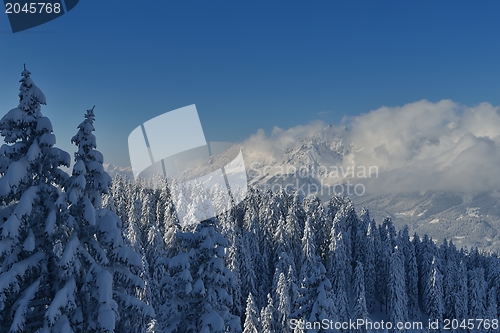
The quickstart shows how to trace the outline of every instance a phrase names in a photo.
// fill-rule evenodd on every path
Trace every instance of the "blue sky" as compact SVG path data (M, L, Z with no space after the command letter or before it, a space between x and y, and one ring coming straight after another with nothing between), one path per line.
M262 128L269 132L275 126L286 128L320 119L330 123L339 123L343 117L358 115L380 107L402 105L423 99L435 102L445 98L471 107L485 101L495 105L500 105L500 20L500 2L430 1L175 1L111 1L81 0L78 6L66 15L39 27L15 34L11 33L6 14L0 14L0 114L17 106L18 82L23 63L27 64L34 80L47 96L48 104L42 111L52 119L59 146L71 152L75 149L68 143L87 109L95 105L98 148L105 154L105 162L124 166L128 164L127 135L141 123L162 113L187 105L196 104L208 141L241 141Z

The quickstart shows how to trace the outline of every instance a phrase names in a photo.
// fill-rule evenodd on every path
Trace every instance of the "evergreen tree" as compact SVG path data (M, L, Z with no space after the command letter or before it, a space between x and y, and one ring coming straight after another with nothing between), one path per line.
M260 317L262 324L262 333L276 333L280 332L280 329L275 308L273 304L274 303L271 294L267 294L267 305L261 311Z
M77 280L77 286L79 287L78 300L83 303L82 324L83 331L97 331L108 332L115 328L120 331L125 328L139 332L146 326L146 322L155 315L153 309L137 298L136 290L145 288L144 281L137 276L143 265L140 256L130 248L125 246L121 237L121 222L116 214L107 209L100 208L103 194L107 194L112 179L103 169L103 156L97 149L93 123L95 119L94 108L85 113L85 120L79 125L77 134L72 138L72 142L77 145L78 150L75 154L75 165L70 179L66 197L69 205L67 220L76 222L72 237L74 243L81 245L71 249L71 254L79 258L85 279L83 283Z
M260 320L258 310L254 301L252 294L251 293L248 295L245 316L245 321L244 326L243 333L259 333L261 332L260 328L259 321Z
M324 264L329 251L328 249L329 245L327 241L328 237L328 234L332 227L332 222L326 218L326 214L324 210L323 205L317 197L310 195L304 201L304 208L306 216L306 219L310 219L309 224L314 236L313 238L318 254Z
M368 246L367 237L369 226L370 220L369 211L363 208L360 215L359 222L353 225L353 259L356 263L356 266L358 261L365 267L367 266Z
M97 149L96 139L93 133L95 129L93 124L95 120L94 107L86 112L84 121L78 125L78 131L76 135L72 137L71 142L77 146L78 150L75 154L75 162L79 164L77 168L80 168L81 173L76 177L84 176L86 183L84 189L85 196L89 199L92 205L97 208L101 207L102 198L103 194L108 194L111 183L111 177L103 170L103 156ZM84 165L85 170L82 169Z
M430 269L426 286L424 293L425 307L426 312L429 314L429 320L432 321L438 320L441 324L442 322L444 309L443 290L443 286L442 275L439 270L437 260L434 258L431 262Z
M260 262L259 253L256 235L246 231L243 231L242 241L242 245L237 254L241 263L240 265L242 286L242 290L241 292L243 297L247 297L248 294L252 293L252 295L260 295L258 292L258 278L255 270L259 268L256 264Z
M485 318L486 312L486 286L484 278L484 270L481 268L476 268L469 272L468 286L469 296L469 318Z
M262 236L260 232L260 228L256 211L257 209L254 198L248 198L243 220L243 232L242 246L238 254L241 258L242 296L246 298L250 292L255 296L255 301L258 308L264 307L266 303L266 297L269 285L267 274L257 274L257 272L267 272L269 263L265 255L268 254L267 247L263 250L259 245L263 244Z
M467 274L466 265L463 261L458 263L458 267L457 271L456 280L454 286L455 287L453 292L454 300L454 310L453 314L451 318L467 318L468 312L468 279Z
M376 279L377 275L374 274L375 270L376 256L376 247L375 242L378 235L377 228L374 220L370 220L368 227L366 241L366 267L364 267L364 271L365 275L364 279L365 283L365 288L367 307L369 311L373 311L375 307L376 297Z
M290 238L290 244L291 250L290 256L294 262L296 271L300 272L301 256L301 237L303 233L305 221L305 213L300 204L297 192L295 190L290 197L289 204L286 219L286 227L287 233Z
M349 266L349 262L347 254L347 246L344 241L344 232L340 229L337 233L335 224L332 230L332 241L330 245L330 253L331 263L329 264L330 270L329 276L333 279L333 294L335 298L335 307L337 316L340 321L349 321L349 310L348 289L349 287L347 275L347 267Z
M433 262L436 266L436 270L438 264L436 260L435 246L432 240L425 234L419 244L415 246L417 250L417 262L419 274L419 295L421 303L424 304L424 312L428 315L428 306L425 306L426 302L425 297L425 292L429 286L429 278L431 275L431 271L433 268ZM418 238L414 239L414 241L419 239Z
M453 251L448 244L447 240L444 240L440 248L439 254L442 261L443 281L444 305L444 318L453 318L452 316L454 308L454 297L453 292L455 288L456 274L456 261L453 255Z
M289 332L288 320L290 316L291 312L291 301L290 297L291 293L291 287L287 278L284 272L280 272L276 288L277 300L275 308L276 308L278 317L277 319L279 323L283 333Z
M378 229L377 235L374 236L374 242L376 250L376 254L375 259L377 269L376 276L376 297L380 304L380 311L383 311L383 307L385 306L385 312L388 313L388 291L387 289L389 277L389 265L390 257L392 250L391 242L386 231L381 225Z
M331 283L326 274L326 270L318 254L314 245L314 236L310 224L313 220L308 216L306 222L302 241L303 253L303 260L301 275L302 285L300 291L300 297L297 301L297 309L292 315L293 318L301 318L310 322L320 322L324 319L331 319L334 314L334 301L330 298L332 287ZM317 332L317 330L308 330L308 332Z
M303 263L309 263L314 262L317 256L315 237L313 227L314 221L309 215L306 220L306 223L304 228L304 232L302 240L302 259ZM307 269L310 267L303 267L302 270L303 274L307 274Z
M241 331L239 318L229 312L232 305L232 297L227 293L233 278L232 274L224 264L225 249L229 246L227 239L216 230L217 226L215 219L201 221L195 232L178 234L186 250L168 261L169 274L165 281L166 301L162 311L165 320L164 329L168 332L190 333L199 332L208 333L237 332Z
M497 296L496 286L489 288L489 290L487 296L487 301L486 318L489 319L489 323L491 324L492 320L497 319L498 319L497 304L496 298ZM492 327L492 325L490 325L490 327L485 331L489 332L493 332L496 330Z
M64 220L56 203L69 176L58 167L69 166L70 157L66 152L54 147L55 141L50 120L41 114L41 105L46 104L45 96L32 80L29 71L25 68L22 73L18 107L8 112L0 121L0 130L5 142L0 149L0 199L3 205L0 241L2 248L0 255L0 326L3 330L12 332L59 331L68 326L72 316L78 311L75 298L77 290L75 279L79 269L79 264L69 252L74 243L71 237L74 223ZM60 269L67 266L65 272Z
M408 317L408 303L406 291L405 271L402 251L396 246L394 249L390 259L389 270L388 302L389 312L389 320L394 323L407 321Z
M409 242L405 257L406 277L406 290L408 298L408 318L414 320L420 319L420 313L418 299L418 268L413 244Z
M368 311L366 303L365 291L364 274L363 264L358 261L355 268L354 277L354 292L355 296L354 311L353 316L354 320L363 319L365 320L368 319ZM363 333L368 332L364 326L360 331Z
M159 193L150 189L144 189L141 194L143 198L143 203L141 221L141 225L144 247L142 276L145 281L145 285L141 291L143 294L141 299L148 303L154 308L155 312L159 312L160 306L164 301L159 291L161 288L161 282L166 273L165 266L163 260L166 256L165 246L160 227L159 222L156 216L156 205L154 204L158 202ZM150 330L155 331L156 319L150 325Z
M410 242L408 226L405 226L398 236L398 243L403 255L406 286L407 302L408 302L407 309L408 318L414 320L420 318L420 313L418 301L418 269L415 251L414 244Z

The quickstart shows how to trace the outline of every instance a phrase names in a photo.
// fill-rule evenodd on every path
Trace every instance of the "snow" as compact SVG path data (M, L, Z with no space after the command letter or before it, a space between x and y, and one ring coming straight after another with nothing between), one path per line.
M67 200L68 200L67 193L63 192L64 193L61 193L55 203L55 206L60 208L64 206L65 205Z
M57 162L58 161L63 165L67 167L70 167L70 163L71 159L69 154L63 150L56 147L52 147L52 155L53 153L56 157Z
M45 224L45 232L50 235L54 233L55 229L56 219L56 212L55 210L51 210L48 215Z
M76 191L78 190L74 189L70 192L69 191L68 199L71 204L75 205L79 202L78 201L80 194L81 191Z
M77 253L77 252L80 242L76 233L75 231L71 236L69 241L64 250L60 260L59 265L62 267L66 267L73 260Z
M432 224L439 223L440 220L437 218L435 218L428 223Z
M19 108L15 108L10 110L7 114L3 116L0 122L4 123L5 122L13 122L18 124L22 123L26 123L30 122L34 120L34 117L27 115L27 113L23 110Z
M99 291L99 302L102 303L111 304L112 297L112 293L113 287L112 289L113 279L111 274L108 270L101 269L97 275L97 277L96 284Z
M126 285L132 285L138 288L143 288L144 286L144 281L139 277L131 273L128 267L124 266L120 266L122 267L114 267L113 270L116 275L119 276L119 280L123 281L127 281Z
M12 214L7 221L3 224L2 231L2 237L9 237L15 239L19 238L19 228L21 224L21 220L14 214Z
M85 163L82 161L84 160L78 160L75 164L73 168L73 173L76 175L84 175L86 174L86 170ZM85 186L81 187L84 188L84 187Z
M169 269L173 269L178 268L185 269L189 267L189 261L191 258L191 254L189 253L181 253L168 260L168 265Z
M479 217L479 207L470 207L472 208L467 208L466 211L467 216L472 217L480 218Z
M23 244L24 251L25 250L30 252L33 251L35 248L35 238L32 229L30 228L27 236Z
M23 293L22 297L13 305L13 311L15 308L15 313L13 321L10 330L13 331L23 331L26 320L26 313L29 307L29 304L34 297L39 288L40 282L40 278L37 278Z
M41 155L41 151L37 141L36 138L33 143L30 147L27 154L27 158L30 163L34 163Z
M39 266L40 262L45 258L45 254L43 252L39 251L28 258L23 260L16 263L7 271L0 274L0 294L5 293L6 291L19 289L18 287L12 288L17 285L19 281L19 278L25 275L26 271L34 268ZM0 298L0 309L3 308L3 305Z
M56 333L74 333L74 332L71 327L70 324L68 317L66 315L62 315L59 319L55 326L53 328L53 332Z
M102 153L96 150L94 152L93 150L94 157L97 162L101 164L103 164L104 159Z
M38 132L52 132L53 130L53 128L50 119L46 117L41 117L37 119L37 123L36 130Z
M74 306L75 300L74 296L76 291L76 286L74 278L70 278L66 283L63 288L59 289L52 301L45 314L45 318L48 320L50 325L53 326L60 317L62 313L61 314L61 309L64 308Z
M38 188L37 186L33 186L29 188L23 193L19 202L16 206L14 210L13 214L18 216L20 218L31 213L35 200L38 199Z
M98 322L101 329L105 332L114 332L115 326L115 312L106 304L102 304L99 306L98 313Z
M103 173L103 165L100 163L96 161L89 161L87 164L87 166L90 172L95 171L93 172L99 173Z
M22 71L23 79L21 79L22 84L20 89L21 91L20 96L22 93L23 99L19 105L20 108L23 107L28 111L30 106L28 103L33 99L37 101L41 104L46 104L46 98L42 91L35 84L30 76L30 72L26 70Z
M110 214L106 214L100 218L97 225L99 231L101 232L105 242L112 244L117 244L121 242L121 234L116 225L115 219Z
M5 238L1 240L0 241L0 256L7 252L10 252L15 243L13 239L9 238Z
M224 321L220 316L218 313L213 310L209 311L211 312L206 313L201 316L202 326L206 331L207 333L210 332L223 332L225 329L225 325Z
M200 279L199 279L194 283L192 291L196 295L205 295L206 293L205 287L203 281Z
M113 295L120 299L124 304L125 306L130 307L137 310L141 312L145 315L150 317L154 317L155 313L152 307L148 305L143 303L143 302L136 298L120 292L116 290L113 294Z
M28 160L26 158L22 158L18 161L12 162L8 168L7 172L4 176L0 178L0 196L4 197L11 193L12 187L19 187L22 181L26 178L29 166Z
M137 267L141 267L142 265L142 257L131 248L127 246L120 246L113 252L115 252L118 258L129 265Z
M87 196L84 199L84 210L83 215L84 213L84 219L91 225L95 225L96 212L94 207Z
M225 267L223 260L220 258L216 258L212 260L213 266L218 272L222 272L224 267Z
M44 133L40 138L40 140L39 145L43 147L44 146L51 146L55 145L56 141L56 138L54 134L50 133Z

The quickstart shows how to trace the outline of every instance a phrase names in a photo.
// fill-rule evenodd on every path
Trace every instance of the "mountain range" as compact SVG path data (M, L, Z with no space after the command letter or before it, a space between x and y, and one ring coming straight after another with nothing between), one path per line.
M283 189L290 191L294 188L304 197L310 194L318 196L325 201L333 195L342 195L350 197L359 211L363 206L369 209L371 217L380 223L389 216L398 228L408 225L412 233L427 234L439 243L444 238L451 240L458 246L477 247L484 250L500 251L500 191L492 189L464 191L460 189L418 186L418 176L427 179L438 178L440 174L430 175L428 169L419 169L410 164L392 168L385 166L370 165L365 158L361 165L356 162L359 156L367 153L352 136L349 128L323 124L319 122L291 131L275 130L271 136L267 137L262 133L258 133L242 143L233 145L219 154L215 154L203 163L195 167L188 167L182 174L182 178L191 179L206 174L222 167L234 159L241 149L245 160L249 184L264 189L276 190ZM119 174L131 177L132 173L130 168L106 164L105 169L112 177ZM161 169L156 165L147 174L158 173ZM452 150L460 150L458 143Z

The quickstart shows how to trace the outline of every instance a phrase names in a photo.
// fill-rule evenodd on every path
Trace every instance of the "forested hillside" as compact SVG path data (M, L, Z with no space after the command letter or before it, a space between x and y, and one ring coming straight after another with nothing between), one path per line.
M199 303L201 299L210 303L227 325L237 316L241 318L241 327L246 332L291 332L290 320L299 318L313 323L326 319L343 322L351 319L381 317L392 322L423 321L450 319L496 319L499 294L497 288L500 276L500 260L496 254L483 253L477 249L457 249L453 243L445 241L437 246L429 236L409 235L406 227L398 232L388 218L378 225L364 209L358 215L349 199L335 196L325 205L314 197L302 199L292 192L263 193L253 188L244 202L226 215L184 231L178 225L166 182L159 187L116 177L105 203L125 221L123 235L142 256L149 269L144 275L152 289L162 291L144 302L154 305L159 327L177 328L178 332L195 332L205 305ZM232 296L232 302L225 298L221 299L220 289ZM204 284L203 291L197 289Z

